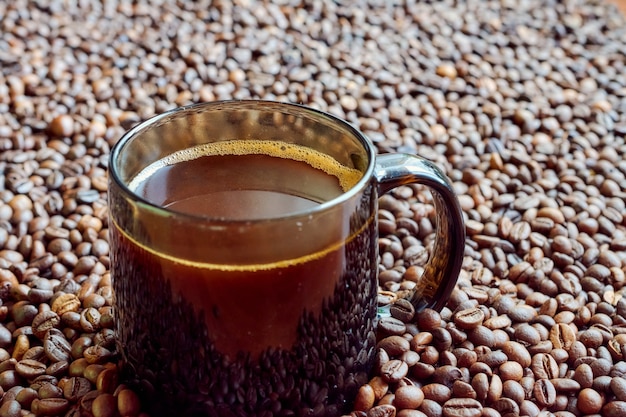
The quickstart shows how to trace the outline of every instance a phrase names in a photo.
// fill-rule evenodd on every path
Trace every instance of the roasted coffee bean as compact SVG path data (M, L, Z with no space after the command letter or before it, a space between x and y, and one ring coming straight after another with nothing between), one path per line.
M519 363L523 367L530 367L531 363L531 356L527 349L521 343L513 341L509 341L503 345L502 351L504 352L509 360Z
M602 415L606 417L616 417L623 416L626 411L626 401L613 401L606 404L602 409Z
M66 361L60 361L50 364L46 369L46 374L52 376L56 377L60 377L66 375L68 370L69 370L69 363Z
M117 387L119 383L119 375L117 369L113 367L108 367L108 368L99 373L96 382L96 387L100 392L113 393ZM323 390L317 395L321 396L325 396L325 390Z
M467 331L468 340L477 345L485 346L491 348L495 347L496 340L494 336L494 332L483 325L480 325Z
M404 362L400 360L395 359L391 359L381 367L381 375L387 382L391 383L399 381L407 375L408 371L408 365Z
M30 409L32 403L34 399L38 398L38 393L33 389L29 387L25 387L19 391L16 395L15 400L25 409Z
M63 390L57 385L50 381L41 381L36 384L32 384L31 387L33 389L37 388L36 390L40 399L59 398L63 397Z
M464 329L472 329L482 325L485 318L484 312L479 308L470 308L457 312L454 316L454 322L459 328Z
M411 321L415 315L415 308L407 299L401 298L392 304L390 308L390 312L391 316L405 323L407 323Z
M47 334L49 330L54 329L59 326L60 322L60 318L58 314L57 314L52 311L45 311L36 315L33 319L32 326L33 334L42 341Z
M30 348L22 355L22 360L25 359L30 359L34 360L39 361L45 358L45 352L43 347L41 346L34 346Z
M396 357L410 350L410 342L402 336L389 336L379 341L377 347L386 351L388 355L392 357Z
M46 356L53 362L68 361L71 359L71 346L61 331L57 329L53 328L47 331L44 337L43 344Z
M93 364L97 364L106 362L113 356L112 352L104 347L99 345L90 346L85 349L83 353L84 358L86 359L88 363Z
M141 409L141 405L140 400L138 396L133 390L127 389L122 389L117 395L117 408L120 415L125 416L132 416L139 415Z
M565 378L555 378L550 380L557 392L558 393L571 393L576 392L580 390L580 384L573 379Z
M434 374L435 368L432 364L426 364L422 362L419 362L411 367L411 373L415 378L420 379L425 379L430 378Z
M403 335L406 331L406 326L404 322L396 318L392 317L382 317L378 322L378 330L381 334L388 335L395 335L399 336Z
M539 379L535 382L532 393L538 404L545 407L550 407L555 403L557 394L554 386L550 380L546 379Z
M507 361L507 355L502 351L498 350L494 351L489 350L477 356L479 361L485 363L488 367L492 368L496 368L503 364Z
M604 404L604 400L600 394L591 388L584 388L579 392L578 396L577 407L580 412L584 414L594 414L599 413L602 408Z
M510 380L515 381L519 381L523 377L524 373L524 369L522 365L517 362L513 361L507 361L500 365L498 370L501 378L504 381Z
M84 378L85 378L90 381L93 385L95 385L99 374L105 369L106 369L104 365L96 364L89 364L84 370L82 374Z
M30 359L23 359L16 364L15 369L18 374L22 377L27 380L32 380L37 377L46 373L46 365L43 363L36 360Z
M432 400L438 403L442 403L446 401L451 398L452 391L449 387L443 384L437 383L430 383L422 387L422 391L426 399Z
M72 402L75 402L88 393L92 389L89 380L85 378L81 377L70 377L65 383L63 389L63 397Z
M568 350L571 346L576 340L576 335L573 329L569 325L562 323L557 323L550 329L550 333L549 338L555 348L562 348Z
M115 417L118 411L117 406L117 400L112 394L108 393L102 393L95 398L93 402L91 411L95 417Z
M69 401L63 398L48 398L44 399L34 399L31 405L31 410L37 415L44 415L42 416L51 415L60 415L64 413L68 410L70 405Z
M52 311L59 316L63 316L64 313L69 312L77 312L81 305L80 301L75 294L67 293L63 293L54 299L51 305Z
M510 398L511 399L518 404L522 403L526 396L526 392L520 382L515 381L511 380L507 380L503 382L503 387L502 396L506 398Z
M367 385L369 385L373 390L374 397L376 401L380 400L389 390L389 384L386 380L379 376L375 376L369 381Z
M483 406L478 401L468 398L454 398L450 399L443 404L443 416L448 417L478 417L482 415Z
M418 328L422 331L426 332L430 332L441 327L441 318L440 314L436 311L431 309L426 309L416 313Z
M487 398L489 387L489 378L487 374L483 373L476 373L472 379L471 384L473 388L476 393L476 399L482 402Z
M492 408L498 412L503 416L518 416L520 411L519 406L516 402L509 398L500 398L491 405Z
M452 396L454 397L467 398L471 398L476 399L477 395L474 389L470 383L458 380L453 383L452 389Z
M557 378L559 374L559 370L558 365L552 356L548 354L544 353L539 353L534 355L531 361L531 369L534 374L536 379L552 379Z
M615 396L618 400L623 401L626 397L626 379L619 377L615 377L611 379L610 387L611 391ZM581 387L586 388L590 387L583 387L581 383Z
M21 414L21 409L22 411L21 405L18 401L14 400L10 400L8 401L4 401L0 407L0 416L5 417L19 417Z
M395 396L393 404L397 409L417 409L422 403L425 397L424 393L420 387L413 385L407 385L397 388L395 391Z

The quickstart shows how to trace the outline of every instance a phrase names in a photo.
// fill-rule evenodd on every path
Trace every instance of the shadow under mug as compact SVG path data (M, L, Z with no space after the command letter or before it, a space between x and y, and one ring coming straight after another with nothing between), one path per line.
M434 164L417 156L402 154L376 155L375 147L363 134L340 118L299 105L253 100L204 103L171 110L129 130L111 151L109 185L111 271L115 295L116 335L128 383L137 388L152 416L337 416L349 411L358 388L369 380L376 349L375 324L377 301L378 244L377 211L378 196L400 185L421 184L430 187L436 211L437 234L430 259L410 298L416 309L443 307L455 285L461 265L465 235L460 205L445 175Z

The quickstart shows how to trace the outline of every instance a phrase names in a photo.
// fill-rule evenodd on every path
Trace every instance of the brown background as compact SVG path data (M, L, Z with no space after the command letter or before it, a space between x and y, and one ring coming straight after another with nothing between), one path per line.
M626 0L608 0L609 2L617 5L623 13L626 13Z

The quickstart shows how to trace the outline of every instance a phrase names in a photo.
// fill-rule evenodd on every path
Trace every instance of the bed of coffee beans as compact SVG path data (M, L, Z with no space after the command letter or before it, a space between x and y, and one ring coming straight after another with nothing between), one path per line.
M0 326L0 416L146 416L146 407L119 378L111 306L106 207L107 161L110 148L126 129L154 114L188 103L221 99L261 98L303 103L343 117L364 131L381 151L417 152L438 164L454 182L465 214L468 238L461 277L448 305L441 311L414 312L401 298L420 276L434 238L431 196L421 187L405 186L380 199L380 304L387 312L377 323L377 360L370 381L360 386L352 417L622 416L626 414L626 206L626 20L615 8L597 0L353 1L252 0L184 2L183 1L0 1Z

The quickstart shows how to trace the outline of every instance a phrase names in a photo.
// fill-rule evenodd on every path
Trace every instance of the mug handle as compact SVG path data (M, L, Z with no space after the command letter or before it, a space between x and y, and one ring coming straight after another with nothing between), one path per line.
M445 306L457 282L463 258L465 243L465 230L462 211L457 197L450 182L443 172L433 163L419 156L401 153L377 154L374 175L377 181L379 196L399 186L411 184L421 184L429 187L433 197L436 216L436 228L437 234L432 252L426 265L423 274L414 289L412 289L407 297L417 311L429 308L440 310Z

